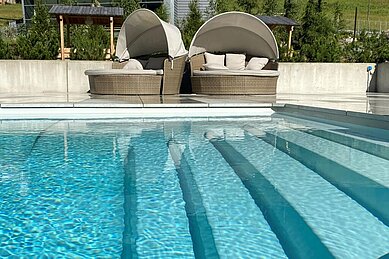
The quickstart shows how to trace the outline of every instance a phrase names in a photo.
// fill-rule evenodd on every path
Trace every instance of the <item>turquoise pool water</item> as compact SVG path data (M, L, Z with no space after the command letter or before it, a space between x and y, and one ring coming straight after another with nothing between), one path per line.
M352 125L338 125L276 114L264 117L224 119L151 120L0 121L0 258L133 258L377 258L387 255L389 249L389 131Z

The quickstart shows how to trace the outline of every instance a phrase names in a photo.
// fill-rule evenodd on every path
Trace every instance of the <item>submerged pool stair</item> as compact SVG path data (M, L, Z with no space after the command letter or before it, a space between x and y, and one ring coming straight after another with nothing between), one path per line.
M351 136L341 132L328 131L324 130L307 130L306 133L314 135L314 136L326 139L330 141L338 143L367 153L381 158L389 160L389 146L382 145L357 138Z
M388 227L362 206L324 179L318 174L297 161L286 153L279 150L256 136L263 136L266 129L259 127L250 135L247 131L244 137L240 134L237 138L232 135L220 136L255 167L298 212L336 258L355 258L355 255L360 255L365 258L376 258L385 254L388 248L385 244L389 244L389 235L376 235L376 233L388 233ZM348 247L353 247L353 252L349 251Z
M169 156L169 151L166 145L163 131L152 132L148 131L143 131L140 135L131 138L131 143L125 165L125 203L126 214L125 217L125 233L123 233L126 249L122 254L127 254L129 257L122 256L122 258L169 258L177 256L177 250L181 256L187 258L193 258L193 248L187 219L184 206L185 205L179 185L179 181L175 172L173 163Z
M221 258L259 258L265 255L275 258L287 258L276 236L272 231L268 223L243 184L230 166L226 164L223 158L213 145L199 136L202 140L200 145L192 146L189 143L195 139L188 140L176 139L168 141L168 145L178 173L189 177L180 177L181 186L183 194L191 204L193 199L186 195L192 192L196 192L200 197L195 200L202 202L201 209L198 213L205 216L212 231L214 242L210 242L218 252L217 256ZM195 251L198 246L195 241L197 237L192 235ZM196 227L196 224L204 224L201 222L197 222L193 221L195 228L200 229L201 225ZM197 254L202 254L204 253L195 252L197 259ZM213 255L206 258L216 258ZM191 180L186 182L187 178Z
M190 166L188 164L184 154L185 144L183 145L175 142L174 140L170 139L168 143L169 150L174 162L177 172L181 189L185 203L185 208L189 223L189 227L193 244L193 247L196 258L202 259L209 258L219 258L215 243L211 226L210 226L202 200L201 194L200 194Z
M138 217L148 211L137 212L139 206L145 208L149 202L154 202L147 197L148 188L157 188L161 194L172 190L165 189L163 177L173 177L178 184L174 188L182 197L188 225L188 235L184 238L189 238L193 247L193 256L197 258L223 258L226 254L226 249L221 247L225 240L233 245L234 237L222 235L224 228L234 228L233 224L225 225L229 221L221 222L220 214L229 213L227 208L213 208L211 203L216 202L217 190L209 192L208 183L215 179L227 188L239 182L252 198L254 207L261 212L280 243L287 257L292 258L330 258L341 257L344 250L330 239L348 228L342 228L340 220L330 227L340 228L340 232L327 236L326 220L318 219L312 207L322 200L318 197L307 197L300 205L296 206L300 201L294 200L287 194L291 189L285 187L289 181L273 177L280 168L273 168L272 158L267 166L266 158L260 157L249 157L251 152L259 149L246 150L247 145L262 143L260 150L269 153L278 152L289 158L287 164L297 160L299 165L306 171L298 177L310 174L318 178L322 177L327 181L315 182L310 188L321 188L328 185L334 189L325 187L324 199L328 198L330 203L341 202L334 207L340 219L348 219L349 211L358 215L362 210L366 212L358 221L367 221L380 229L379 220L385 223L381 216L388 212L386 207L377 209L377 199L385 203L384 197L388 197L387 188L366 176L358 173L343 165L338 161L334 162L319 150L305 146L304 138L316 138L327 142L327 138L321 138L302 131L294 130L277 132L270 129L258 130L254 127L244 127L246 135L235 139L217 135L210 131L205 134L206 142L195 148L191 148L188 141L179 141L173 138L162 140L148 139L145 144L145 136L141 136L143 140L134 138L134 148L129 148L125 164L124 189L125 201L124 208L126 213L124 217L125 225L123 236L123 249L122 258L134 258L143 257L137 253L147 248L142 245L147 240L165 237L172 241L174 237L167 237L163 230L154 237L147 237L146 228L142 238L142 220ZM212 167L215 171L209 175L200 173L214 164L204 160L207 155L218 153L227 168ZM156 152L165 153L172 159L156 162L153 169L143 172L141 168L154 159ZM231 179L223 179L229 169L238 181L229 183ZM138 197L136 186L143 186L145 183L147 188L139 187L145 198ZM304 181L296 187L302 195L305 190ZM347 195L354 199L345 205L348 209L338 207L348 199ZM239 230L257 231L253 225L248 225ZM285 178L294 179L295 168L289 172L278 172L291 174ZM173 165L175 173L171 174L166 168L169 164ZM369 254L381 254L382 246ZM317 159L318 163L309 163L307 158ZM365 208L378 217L379 221L368 213ZM276 155L278 162L284 160L284 157ZM165 176L152 176L163 171ZM347 145L334 143L342 148L347 148ZM150 251L149 255L153 254L158 255L158 251ZM217 200L218 204L228 205L224 202ZM150 153L148 146L155 149ZM309 208L307 212L303 207L308 205ZM261 239L265 246L267 239ZM145 181L142 185L135 181ZM342 199L338 199L339 195L343 195ZM148 187L148 182L154 182ZM239 194L234 190L235 196ZM359 240L356 244L363 243ZM247 211L252 217L251 211Z
M123 248L121 258L130 258L135 259L139 257L136 250L136 240L138 239L137 226L137 218L136 213L137 209L136 182L135 157L133 147L129 147L127 156L124 162L124 204L123 202L124 210L124 219L123 244Z
M288 257L293 258L335 258L321 241L304 220L288 202L278 192L274 186L244 157L223 139L215 138L210 131L205 135L233 169L246 187L279 239Z
M307 143L307 138L314 137L297 131L291 132L271 132L267 131L265 137L261 136L263 140L289 155L317 173L336 187L361 204L385 224L389 227L389 201L387 197L389 197L389 189L360 172L356 171L342 164L342 159L339 157L345 153L351 152L340 145L332 142L326 141L325 145L321 145L319 137ZM371 162L370 170L379 170L379 168L373 168L378 165L371 161L375 158L371 156L369 162ZM331 153L326 149L329 145L334 146L335 144L338 151Z

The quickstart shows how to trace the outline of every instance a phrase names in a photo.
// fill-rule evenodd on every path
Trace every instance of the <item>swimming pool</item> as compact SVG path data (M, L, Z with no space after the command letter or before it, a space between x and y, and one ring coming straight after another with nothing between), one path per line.
M15 257L116 258L350 258L378 258L389 253L389 132L385 130L352 125L329 124L276 113L270 116L244 118L155 120L150 119L104 120L58 120L0 121L0 258Z

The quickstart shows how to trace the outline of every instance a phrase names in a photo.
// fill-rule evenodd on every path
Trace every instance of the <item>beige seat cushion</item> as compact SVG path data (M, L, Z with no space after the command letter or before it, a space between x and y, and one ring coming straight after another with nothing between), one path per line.
M163 70L138 70L118 69L100 69L98 70L87 70L84 72L86 76L87 75L163 75Z
M225 66L223 65L222 67L220 64L216 64L209 63L205 64L203 66L205 69L206 70L212 71L217 70L227 70L229 69Z
M274 70L261 70L257 71L251 70L232 70L204 71L197 70L193 71L193 76L256 76L260 77L262 76L271 77L275 77L279 76L279 72Z

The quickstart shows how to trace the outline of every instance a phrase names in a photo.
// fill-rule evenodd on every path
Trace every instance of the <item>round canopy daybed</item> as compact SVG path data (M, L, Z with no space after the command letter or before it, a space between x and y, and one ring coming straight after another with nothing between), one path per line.
M114 62L112 68L108 70L88 70L84 73L89 76L90 88L91 93L100 94L178 94L181 83L187 52L182 41L181 34L178 28L171 24L164 22L153 12L147 9L138 9L129 15L122 25L117 41L116 52L119 62ZM126 69L128 61L135 61L131 59L137 59L142 66L136 69Z
M275 94L277 81L279 75L277 59L279 58L277 43L271 30L261 20L254 16L246 13L238 12L226 12L212 18L203 24L196 33L191 43L189 50L189 55L191 67L192 92L202 94ZM226 67L205 66L209 63L206 57L207 53L219 54L226 55ZM232 69L228 66L227 55L234 56L239 56L244 59L244 64L237 69ZM248 70L248 63L253 56L256 59L264 59L268 61L261 70L260 66L254 70ZM213 67L211 71L207 71L209 67Z

